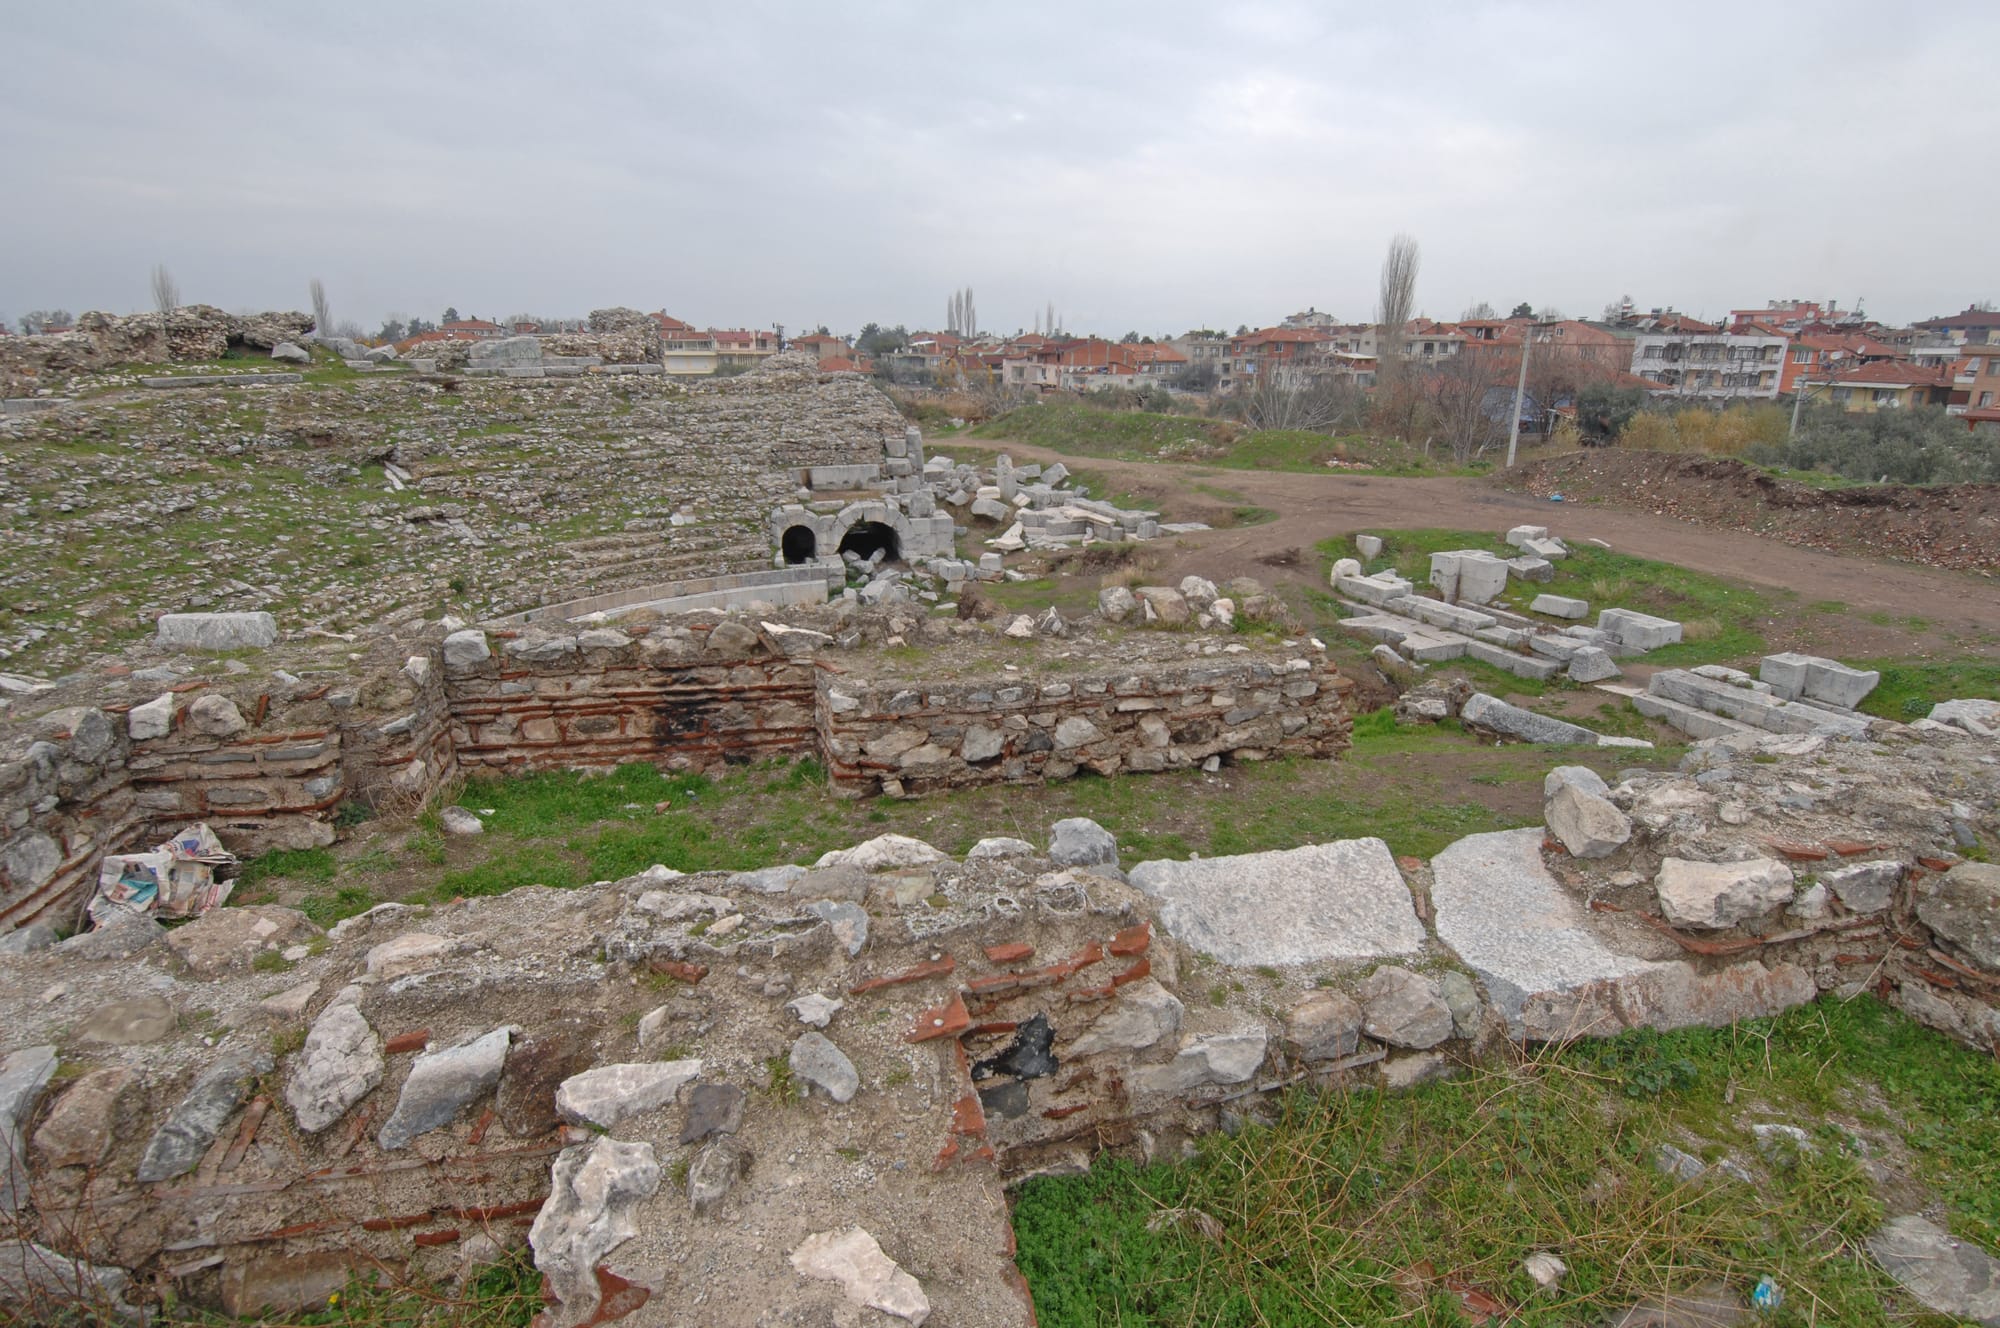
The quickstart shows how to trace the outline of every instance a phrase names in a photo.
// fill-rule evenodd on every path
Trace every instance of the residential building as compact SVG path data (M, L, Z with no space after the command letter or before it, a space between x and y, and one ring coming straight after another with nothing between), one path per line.
M1142 377L1157 381L1176 377L1189 367L1190 359L1168 342L1143 342L1129 347L1133 353L1137 370Z
M1962 347L1961 357L1951 368L1952 389L1947 408L1953 415L1974 415L1986 419L2000 418L1993 413L2000 410L2000 344Z
M815 333L792 338L786 347L791 350L810 354L821 360L849 355L852 348L846 340L836 336Z
M1827 380L1831 402L1851 413L1872 413L1883 410L1949 405L1954 386L1950 369L1940 369L1897 361L1879 361L1870 363L1836 366Z
M1789 339L1781 335L1670 331L1657 328L1639 331L1632 339L1630 370L1634 375L1681 395L1714 400L1743 399L1776 400Z
M1958 346L2000 344L2000 311L1970 307L1963 313L1922 321L1912 325L1917 332L1930 334L1930 340L1942 340Z
M503 338L511 334L507 329L496 323L486 320L473 318L455 320L443 323L438 330L448 340L479 340Z
M1762 330L1780 333L1797 333L1819 328L1853 324L1862 318L1856 311L1841 311L1834 300L1822 305L1815 301L1791 299L1769 301L1763 309L1731 311L1728 331L1735 333L1755 332Z
M650 315L661 330L662 358L666 373L675 376L693 376L715 374L721 363L717 343L713 335L661 311Z
M1184 356L1190 369L1206 368L1212 370L1215 382L1219 385L1223 375L1223 368L1229 357L1229 338L1225 333L1205 329L1190 331L1165 343Z
M1310 307L1307 310L1287 316L1282 322L1281 326L1290 329L1307 329L1330 330L1340 325L1338 320L1332 315Z
M1787 395L1799 389L1801 383L1825 382L1839 368L1877 362L1910 360L1913 354L1906 349L1859 334L1832 334L1821 332L1791 333L1780 382L1780 392ZM1933 368L1946 366L1955 356L1947 355L1929 366Z
M709 329L721 368L734 369L752 368L779 350L779 337L775 330Z

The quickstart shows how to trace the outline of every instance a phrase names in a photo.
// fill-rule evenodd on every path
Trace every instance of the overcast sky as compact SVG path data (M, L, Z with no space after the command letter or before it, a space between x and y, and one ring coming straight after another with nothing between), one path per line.
M1423 245L1417 309L1447 319L1479 300L1593 316L1617 296L1712 315L1779 297L1834 298L1897 322L2000 297L1999 2L1942 0L1906 10L1870 3L1491 4L1013 3L597 3L255 4L161 0L0 0L0 134L9 185L0 201L0 309L145 309L150 266L167 263L185 299L234 308L306 308L309 278L325 280L336 317L374 326L389 312L563 315L618 303L721 326L940 326L950 289L973 285L982 327L1013 331L1052 299L1073 331L1112 334L1268 323L1309 305L1364 321L1387 240L1405 230Z

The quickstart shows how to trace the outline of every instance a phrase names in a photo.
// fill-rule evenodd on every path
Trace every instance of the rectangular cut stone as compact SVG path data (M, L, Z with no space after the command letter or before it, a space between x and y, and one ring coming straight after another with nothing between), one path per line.
M1408 889L1386 844L1376 837L1288 849L1183 862L1158 860L1140 863L1129 872L1132 885L1161 902L1160 923L1177 938L1220 962L1240 967L1368 960L1417 953L1426 938Z
M1613 952L1591 929L1584 908L1566 893L1545 866L1540 852L1545 830L1534 828L1473 835L1453 843L1433 860L1432 898L1438 937L1480 976L1515 1037L1522 1036L1522 1012L1528 996L1636 974L1655 967L1646 960Z
M1420 662L1440 662L1461 658L1466 654L1471 643L1467 638L1447 632L1428 633L1419 631L1408 634L1403 638L1400 648L1406 656Z
M1335 582L1335 588L1342 593L1371 604L1382 606L1390 600L1407 595L1412 587L1409 582L1391 573L1382 573L1367 577L1342 576Z
M1521 547L1525 555L1553 562L1566 558L1568 554L1568 548L1558 539L1528 539Z
M1582 1036L1609 1036L1640 1027L1668 1030L1769 1016L1815 999L1818 990L1811 976L1798 965L1743 959L1706 973L1683 961L1651 961L1622 953L1592 927L1590 915L1550 875L1540 857L1541 828L1469 836L1434 858L1432 895L1439 938L1480 975L1515 1036L1533 1041L1565 1040Z
M1546 681L1554 677L1564 666L1556 660L1523 655L1475 639L1467 643L1467 654L1471 657L1506 670L1515 676L1538 681Z
M1532 525L1520 525L1509 530L1505 537L1507 543L1514 548L1524 547L1528 541L1549 539L1550 531L1546 526Z
M1829 659L1813 658L1807 662L1803 699L1853 710L1880 682L1880 672L1859 670Z
M1494 625L1496 621L1492 615L1422 596L1407 595L1384 604L1386 609L1450 630L1468 634Z
M1663 721L1681 732L1698 739L1736 736L1758 732L1750 726L1711 712L1657 695L1641 693L1631 698L1634 707L1643 715Z
M1508 560L1507 564L1512 575L1517 579L1530 582L1548 582L1553 580L1554 574L1553 565L1545 559L1522 556Z
M1434 553L1431 557L1431 583L1448 600L1483 604L1497 597L1505 588L1509 570L1508 564L1492 554L1479 550L1459 550Z
M1808 666L1813 657L1797 653L1788 652L1764 657L1759 664L1758 679L1767 684L1785 700L1798 700L1804 693Z
M156 624L157 642L163 647L202 650L224 650L242 648L265 648L277 643L277 629L273 616L265 612L231 612L227 613L194 613L161 615Z
M1605 609L1599 615L1598 628L1625 646L1644 651L1678 643L1683 639L1681 623L1623 609Z
M1580 620L1588 614L1588 604L1585 600L1545 593L1537 596L1530 606L1532 612L1569 620Z
M1773 693L1763 693L1700 677L1686 670L1663 670L1648 680L1649 693L1731 718L1768 732L1786 734L1833 734L1859 738L1867 734L1868 721L1861 717L1800 702L1786 702Z

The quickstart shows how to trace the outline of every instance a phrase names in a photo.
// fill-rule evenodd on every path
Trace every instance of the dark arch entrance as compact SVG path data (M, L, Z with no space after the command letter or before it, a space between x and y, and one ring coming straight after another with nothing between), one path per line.
M851 526L839 542L838 553L845 554L851 552L864 561L881 551L884 562L900 559L900 544L897 532L887 524L870 521L860 521Z
M813 528L803 525L794 525L785 530L781 538L781 552L786 564L801 564L812 560L816 554L817 537Z

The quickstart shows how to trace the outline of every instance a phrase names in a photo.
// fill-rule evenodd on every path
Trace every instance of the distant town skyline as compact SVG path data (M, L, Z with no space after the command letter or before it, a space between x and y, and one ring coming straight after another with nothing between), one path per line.
M1674 22L1568 1L1389 14L1374 5L1103 6L991 11L861 3L825 10L666 10L634 3L411 9L386 27L339 12L102 0L87 6L14 6L0 20L14 69L0 92L14 190L0 217L0 313L146 309L152 265L171 268L184 300L234 308L308 308L307 281L324 279L335 316L372 330L389 314L574 315L612 304L661 309L701 326L942 328L952 291L974 287L982 329L1028 329L1052 299L1071 333L1113 336L1267 324L1312 305L1355 323L1373 319L1376 271L1391 235L1407 231L1424 246L1415 311L1445 321L1483 300L1503 314L1520 301L1590 319L1620 296L1714 320L1776 298L1817 299L1904 324L2000 297L1999 181L1983 167L2000 135L1986 55L2000 45L2000 5L1946 0L1910 22L1843 0L1798 13L1694 3Z

